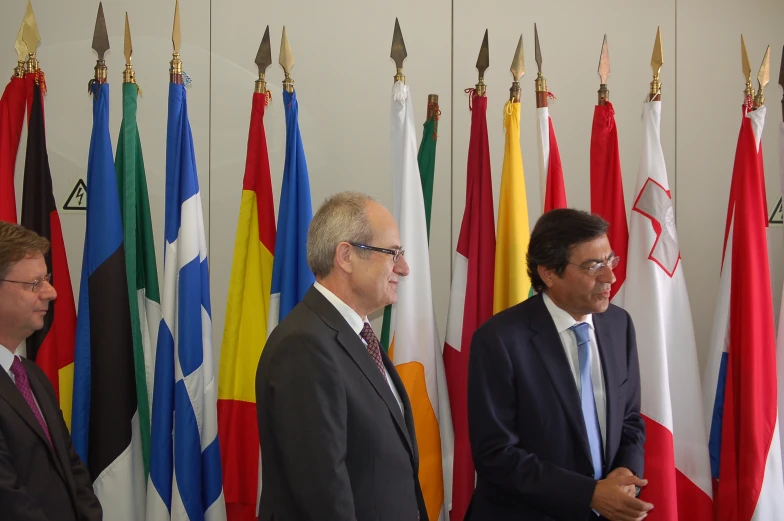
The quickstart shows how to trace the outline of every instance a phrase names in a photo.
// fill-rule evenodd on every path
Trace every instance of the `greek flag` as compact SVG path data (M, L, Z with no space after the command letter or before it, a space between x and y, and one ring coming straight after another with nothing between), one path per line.
M162 318L158 335L152 413L150 473L147 506L147 521L217 521L226 519L217 428L217 388L213 370L211 336L211 315L207 251L200 195L191 130L188 119L185 85L171 83L169 90L169 103L166 163L165 242L164 275L162 290Z

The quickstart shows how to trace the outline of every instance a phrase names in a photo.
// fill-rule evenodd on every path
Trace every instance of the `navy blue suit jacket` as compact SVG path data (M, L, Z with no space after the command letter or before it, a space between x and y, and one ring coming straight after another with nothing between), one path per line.
M475 332L471 345L468 382L468 410L470 441L477 474L477 485L466 521L581 521L594 518L590 505L596 484L578 390L555 325L540 294L494 316ZM628 312L611 304L606 312L592 315L600 354L606 389L607 416L604 476L616 467L626 467L641 478L643 472L644 423L640 413L640 379L634 327Z

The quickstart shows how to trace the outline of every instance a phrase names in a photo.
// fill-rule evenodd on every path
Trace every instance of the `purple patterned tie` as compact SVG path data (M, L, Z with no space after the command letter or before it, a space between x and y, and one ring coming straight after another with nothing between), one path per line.
M15 378L15 383L36 418L41 426L51 447L52 443L47 425L35 401L29 382L27 373L22 364L20 358L15 356L11 367L11 371Z
M380 351L380 344L369 323L365 323L363 328L360 333L360 337L367 343L367 350L386 382L387 378Z

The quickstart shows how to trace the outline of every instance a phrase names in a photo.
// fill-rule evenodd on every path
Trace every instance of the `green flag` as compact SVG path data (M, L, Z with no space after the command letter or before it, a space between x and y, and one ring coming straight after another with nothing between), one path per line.
M148 194L141 144L136 118L138 89L136 83L124 83L123 88L123 119L117 146L115 165L123 225L126 267L130 306L139 419L144 459L145 474L149 474L150 434L150 405L152 401L155 349L161 317L159 286Z
M424 200L428 240L430 235L431 215L436 154L437 134L438 106L435 105L432 115L425 123L421 142L417 157ZM392 305L387 305L384 310L382 329L380 342L384 349L388 351L390 343L391 319Z

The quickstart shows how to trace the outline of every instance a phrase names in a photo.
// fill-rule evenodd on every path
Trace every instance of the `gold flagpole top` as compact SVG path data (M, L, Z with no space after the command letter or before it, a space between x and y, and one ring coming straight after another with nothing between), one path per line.
M178 84L182 84L183 80L183 72L182 63L179 56L181 41L180 21L179 4L179 0L175 0L175 8L172 35L173 50L172 59L170 62L170 83Z
M37 49L40 42L40 35L37 23L30 0L28 0L23 26L22 35L22 40L28 52L28 59L25 72L30 73L36 73L41 69L36 58Z
M479 54L477 59L476 66L478 73L478 82L475 87L477 96L484 96L486 92L486 85L484 82L484 75L486 70L489 66L488 30L486 28L484 35Z
M400 27L398 18L396 18L393 34L390 56L395 63L397 71L394 77L394 82L400 81L405 84L405 77L403 74L403 63L407 56L407 53L405 44Z
M650 84L649 101L660 101L662 85L660 79L660 73L663 62L663 49L660 26L658 27L651 60L651 66L653 74L653 79Z
M95 25L92 43L92 49L95 50L98 56L96 64L94 68L95 73L94 78L91 82L103 84L107 82L107 68L105 62L105 53L110 48L102 2L99 2L99 6Z
M133 50L128 14L126 11L125 16L124 49L125 65L125 69L123 73L123 83L129 83L136 84L135 73L132 64L132 54Z
M745 40L742 34L741 35L742 71L746 80L746 86L744 92L746 98L755 98L755 92L752 86L751 79L751 68L747 50L745 44Z
M769 82L770 76L770 46L768 46L764 55L762 63L757 76L759 88L754 100L754 109L758 108L763 105L765 100L764 95L764 90Z
M270 38L269 31L269 25L267 25L255 59L259 76L255 83L255 92L265 94L267 93L267 89L265 76L266 70L272 63Z
M538 34L538 29L535 22L535 59L537 66L537 77L535 81L536 88L536 92L547 92L546 78L542 77L542 60L541 49Z
M598 73L600 80L600 87L598 91L598 105L605 105L609 99L609 91L607 88L607 82L610 72L610 65L607 35L605 34L601 50L598 68Z
M279 56L279 64L284 70L283 90L291 94L295 92L294 81L290 75L292 69L294 65L294 59L289 42L285 25L282 32L281 45Z
M523 48L523 37L521 33L515 52L510 69L513 78L513 82L510 91L510 102L519 103L521 98L521 91L520 80L525 72Z
M25 23L23 18L14 46L17 53L17 59L18 63L14 70L14 77L19 78L24 77L25 69L25 64L28 54L27 47L24 42L23 37Z

